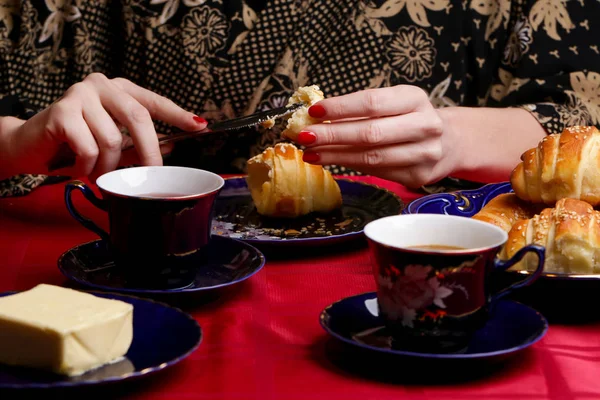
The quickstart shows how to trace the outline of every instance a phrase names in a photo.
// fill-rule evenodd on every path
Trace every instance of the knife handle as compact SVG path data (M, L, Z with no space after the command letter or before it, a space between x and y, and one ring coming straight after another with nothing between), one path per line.
M76 161L76 155L66 143L62 143L55 155L48 164L48 171L52 172L57 170L74 166ZM206 129L201 131L187 132L164 137L158 139L159 145L176 142L187 139L199 136L206 133L213 133L213 131ZM134 148L134 144L130 144L122 148L122 152Z

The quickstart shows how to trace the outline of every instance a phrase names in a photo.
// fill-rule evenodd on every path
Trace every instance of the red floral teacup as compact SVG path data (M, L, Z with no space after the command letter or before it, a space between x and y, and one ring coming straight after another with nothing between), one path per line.
M410 348L419 351L453 351L467 343L471 335L488 321L491 306L499 299L513 290L530 284L536 280L543 271L545 248L535 245L526 246L509 260L502 261L496 256L508 238L507 232L491 224L464 217L435 214L414 214L387 217L369 223L365 228L373 263L373 270L376 282L379 313L394 337L397 346ZM490 284L494 272L507 270L530 252L537 254L538 264L536 271L527 278L496 293L491 293Z

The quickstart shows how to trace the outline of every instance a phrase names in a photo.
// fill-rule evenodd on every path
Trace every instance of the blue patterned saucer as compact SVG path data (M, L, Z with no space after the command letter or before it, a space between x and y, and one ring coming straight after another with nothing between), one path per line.
M278 219L262 217L257 212L249 192L245 178L231 178L225 180L225 184L216 201L212 232L216 235L238 239L254 244L297 245L306 244L310 245L323 244L330 244L361 237L366 224L376 219L392 215L400 214L404 205L401 199L390 191L369 184L343 179L336 179L342 194L343 204L341 209L326 215L313 214L293 219Z
M213 235L208 245L207 258L197 266L197 271L194 281L183 287L171 289L152 289L134 286L128 283L122 272L116 267L110 253L102 241L98 240L79 245L69 250L60 256L58 260L58 267L64 276L81 285L97 289L114 292L133 293L142 295L149 294L172 294L202 292L225 287L241 282L249 278L261 270L265 263L265 257L259 250L248 244L238 240Z
M538 312L529 307L517 302L505 300L499 300L492 309L489 319L485 326L476 332L468 344L463 348L455 352L447 353L426 353L413 351L401 350L394 348L392 338L378 315L376 293L372 292L346 298L332 304L323 310L320 316L320 323L327 332L336 338L351 345L365 349L397 356L412 357L423 359L486 359L503 358L529 347L541 339L548 330L547 320Z
M99 297L120 300L134 305L133 324L133 340L124 360L98 368L76 377L66 377L36 370L20 367L0 366L0 389L46 389L90 386L131 380L152 374L172 366L184 359L197 349L202 339L202 329L194 319L189 315L176 308L157 302L125 295L91 292ZM16 293L15 292L0 293L1 297Z

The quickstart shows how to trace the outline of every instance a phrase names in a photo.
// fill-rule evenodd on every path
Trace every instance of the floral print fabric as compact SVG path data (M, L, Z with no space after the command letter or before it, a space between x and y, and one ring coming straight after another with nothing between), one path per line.
M185 108L212 121L244 115L284 104L297 86L318 84L328 98L363 89L402 84L416 85L426 90L435 107L459 106L522 107L536 117L549 133L559 132L568 124L600 124L600 51L599 2L556 0L347 0L341 1L313 0L0 0L0 114L27 118L55 101L68 87L96 71L111 77L121 76L169 98ZM270 130L259 128L242 134L211 136L177 147L168 162L201 167L225 174L245 171L245 160L280 141L280 123ZM24 194L44 182L46 177L22 175L0 183L0 195ZM328 166L336 174L354 174L342 167ZM170 127L157 123L158 132L170 134Z

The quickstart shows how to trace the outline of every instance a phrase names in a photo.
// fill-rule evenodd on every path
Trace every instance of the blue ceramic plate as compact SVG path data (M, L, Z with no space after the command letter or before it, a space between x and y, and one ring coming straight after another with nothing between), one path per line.
M193 282L187 286L171 289L152 289L134 286L130 285L114 263L112 258L101 240L94 241L77 246L62 254L58 261L58 267L64 276L81 285L97 289L117 292L142 294L174 294L207 291L225 287L241 282L249 278L261 270L265 263L265 257L259 250L248 244L238 240L213 235L208 246L207 259L197 266L197 273Z
M401 213L405 214L428 213L453 215L471 217L477 213L493 198L501 194L512 192L512 188L509 182L489 184L477 189L435 194L425 196L410 203ZM544 272L540 278L545 280L550 279L556 280L581 281L595 281L600 280L600 274L577 275L575 274L560 274ZM511 274L530 275L529 271L510 271Z
M383 321L378 317L376 292L349 297L332 304L323 311L320 316L320 322L323 328L333 336L342 341L366 349L400 356L430 359L487 359L507 356L531 346L542 338L548 330L547 320L538 312L520 303L506 300L501 300L493 307L490 318L485 326L475 333L468 345L459 351L451 353L425 353L394 349L392 339L384 326Z
M130 380L155 373L173 365L187 357L200 345L202 338L202 331L199 325L192 317L178 309L157 302L124 295L91 292L100 297L124 301L134 306L133 325L133 340L124 360L111 365L104 366L76 377L66 377L36 370L18 367L0 366L0 389L31 389L75 387L100 384ZM16 292L0 293L0 296L6 296Z
M336 179L342 194L343 204L340 210L327 214L313 214L293 219L278 219L262 217L257 213L244 178L231 178L225 180L225 184L216 202L213 224L213 234L242 240L246 242L260 244L314 244L339 242L362 236L365 225L373 220L401 213L403 206L402 200L390 191L368 184L342 179Z

